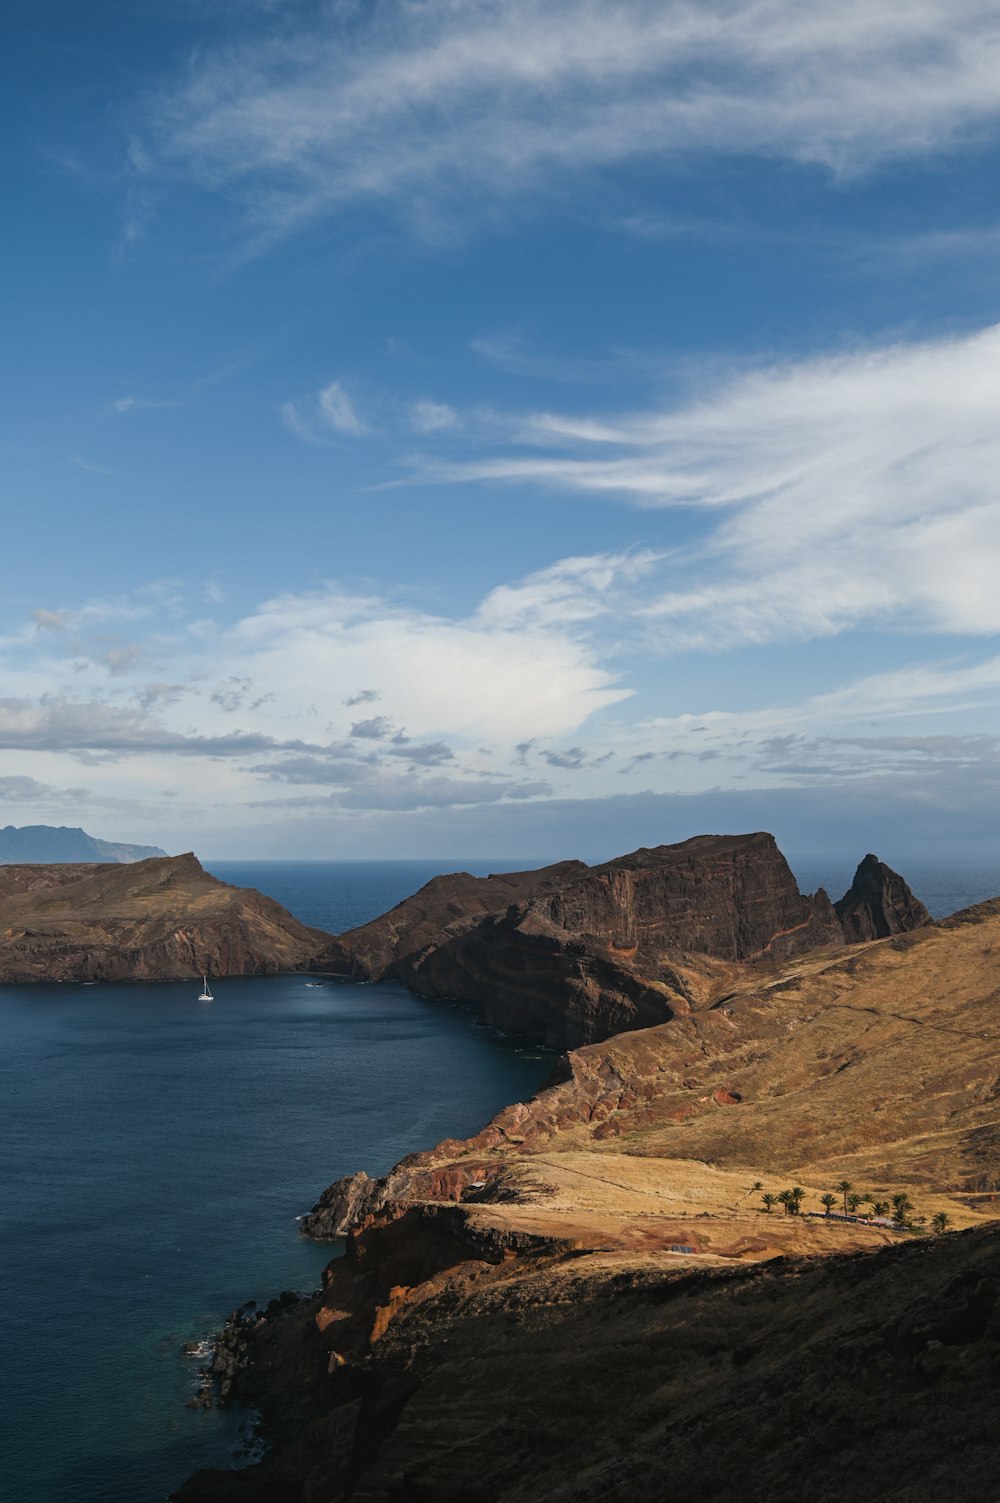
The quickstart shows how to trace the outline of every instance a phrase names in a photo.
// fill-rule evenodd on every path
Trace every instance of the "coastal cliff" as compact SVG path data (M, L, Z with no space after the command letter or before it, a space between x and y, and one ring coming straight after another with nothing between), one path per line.
M0 865L0 983L43 981L158 981L184 979L200 975L264 975L302 968L330 936L303 925L275 901L255 891L233 887L206 873L192 853L126 864Z
M732 964L776 965L799 954L865 939L887 913L895 927L877 932L901 932L929 918L901 878L880 863L842 919L824 891L804 896L771 834L757 833L737 836L700 836L676 845L645 848L594 867L570 861L533 871L476 878L464 872L437 878L382 917L340 936L310 963L313 970L366 980L398 979L422 996L475 1001L489 1023L563 1049L681 1016L726 988Z

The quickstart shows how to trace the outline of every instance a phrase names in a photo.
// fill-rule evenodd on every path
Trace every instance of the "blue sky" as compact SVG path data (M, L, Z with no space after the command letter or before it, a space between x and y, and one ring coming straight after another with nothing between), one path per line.
M978 0L855 3L471 0L281 0L37 0L8 6L4 69L4 388L0 437L7 565L0 619L0 823L80 823L97 834L220 856L596 857L714 829L772 828L792 854L981 856L995 849L1000 778L1000 216L1000 12Z

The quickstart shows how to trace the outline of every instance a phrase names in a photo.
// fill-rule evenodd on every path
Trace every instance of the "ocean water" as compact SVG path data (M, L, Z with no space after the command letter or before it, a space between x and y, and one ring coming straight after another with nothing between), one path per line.
M216 981L214 1006L197 1004L198 985L0 987L0 1274L6 1302L0 1329L0 1498L35 1503L157 1503L196 1466L229 1463L242 1442L240 1413L188 1411L195 1367L179 1351L183 1342L214 1330L236 1303L315 1285L330 1251L298 1237L295 1220L331 1179L358 1168L381 1173L405 1152L478 1129L503 1104L530 1096L549 1072L553 1059L542 1051L477 1026L464 1009L421 1002L396 986L310 985L301 976ZM338 932L382 912L442 869L432 862L350 863L207 863L219 877L268 892L310 924ZM1000 893L1000 878L991 867L898 863L936 917ZM854 871L835 862L801 858L791 863L803 888L841 896ZM536 863L472 863L475 874Z
M359 1168L382 1173L407 1151L475 1131L506 1103L531 1096L551 1069L551 1055L477 1026L468 1010L420 1001L394 985L309 984L303 976L216 980L214 1006L198 1005L199 984L0 987L0 1270L5 1306L0 1328L0 1498L31 1503L157 1503L198 1465L228 1464L241 1443L242 1414L188 1411L196 1367L179 1352L183 1342L216 1329L232 1307L248 1298L267 1299L284 1288L313 1289L331 1250L299 1237L296 1221L330 1180ZM378 914L436 871L428 864L242 864L216 868L219 875L256 886L281 900L306 921L335 931Z

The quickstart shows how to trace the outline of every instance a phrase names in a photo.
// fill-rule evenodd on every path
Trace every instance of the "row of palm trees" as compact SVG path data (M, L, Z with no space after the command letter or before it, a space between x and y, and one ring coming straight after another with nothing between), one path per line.
M916 1217L913 1203L905 1192L898 1192L888 1201L876 1199L872 1193L855 1191L853 1184L845 1179L836 1184L836 1194L829 1191L818 1197L828 1217L840 1201L845 1216L858 1214L862 1206L871 1205L870 1215L881 1218L889 1218L899 1231L919 1231L925 1224L925 1218ZM807 1192L799 1185L776 1193L764 1191L762 1182L756 1180L748 1192L754 1194L759 1193L765 1213L772 1214L776 1205L782 1206L786 1215L799 1215ZM951 1225L951 1217L941 1210L930 1219L931 1230L937 1235L943 1235Z

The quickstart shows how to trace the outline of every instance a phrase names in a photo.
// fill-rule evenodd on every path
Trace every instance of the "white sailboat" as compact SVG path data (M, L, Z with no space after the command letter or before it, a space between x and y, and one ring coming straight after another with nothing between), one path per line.
M203 989L201 994L198 998L199 1002L212 1002L214 999L207 981L207 976L203 974Z

